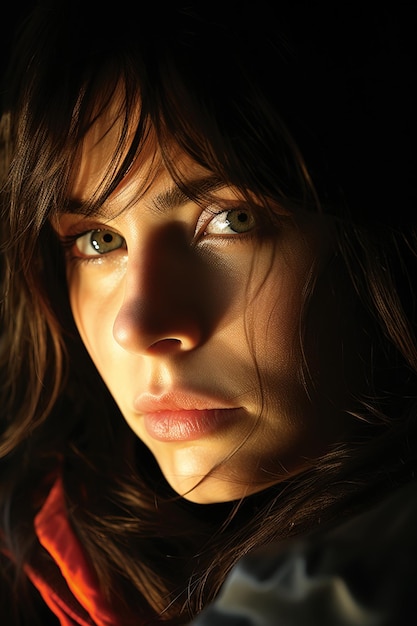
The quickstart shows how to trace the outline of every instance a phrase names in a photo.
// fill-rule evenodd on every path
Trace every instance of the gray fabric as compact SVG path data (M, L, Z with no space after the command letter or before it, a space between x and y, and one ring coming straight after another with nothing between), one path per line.
M230 574L217 600L192 622L192 626L408 626L417 623L417 483L412 482L375 508L327 533L313 535L305 540L270 546L245 557Z

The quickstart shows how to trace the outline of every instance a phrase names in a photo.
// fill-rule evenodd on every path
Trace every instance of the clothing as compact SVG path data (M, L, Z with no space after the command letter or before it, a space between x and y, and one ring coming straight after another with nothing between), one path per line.
M254 552L242 559L228 577L217 600L202 613L190 626L411 626L417 623L417 483L413 481L378 506L329 532Z
M62 482L59 477L54 484L42 508L35 519L35 530L41 545L51 558L46 560L43 552L39 562L26 567L27 574L53 613L59 618L61 626L122 626L117 618L110 610L98 589L98 583L91 567L86 559L81 546L70 525L67 516Z
M413 481L388 498L383 503L330 531L255 551L241 560L228 577L217 600L188 626L410 626L416 622L417 610L417 482ZM63 626L122 626L98 592L97 580L67 519L62 482L58 478L35 521L35 528L40 542L51 559L27 568L27 573L47 604Z

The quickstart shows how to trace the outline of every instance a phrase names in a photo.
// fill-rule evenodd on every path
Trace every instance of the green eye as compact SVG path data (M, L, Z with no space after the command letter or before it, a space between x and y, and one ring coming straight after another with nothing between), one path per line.
M219 213L212 218L205 229L205 234L220 234L229 235L246 233L252 230L256 225L256 221L253 215L249 210L243 209L234 209Z
M241 233L246 232L252 229L255 225L255 221L252 215L247 211L239 210L234 211L229 211L227 215L227 220L229 224L230 229L234 232Z
M95 230L92 230L77 238L76 245L79 252L83 255L88 256L92 256L106 254L125 246L125 241L123 237L114 231L103 229L99 229Z

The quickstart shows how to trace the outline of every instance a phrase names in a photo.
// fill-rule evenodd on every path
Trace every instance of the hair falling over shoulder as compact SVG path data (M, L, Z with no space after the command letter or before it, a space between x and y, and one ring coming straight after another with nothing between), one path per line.
M227 572L250 549L312 528L360 506L384 490L412 478L417 468L417 389L416 294L412 276L417 275L417 221L411 215L406 173L399 175L400 184L384 187L388 164L378 157L380 118L372 128L360 115L361 96L371 105L365 76L383 71L385 52L375 57L377 46L387 49L383 31L367 47L363 24L363 47L344 56L339 37L348 30L343 12L334 15L334 31L327 42L334 53L332 66L327 56L323 22L314 40L308 36L308 5L304 21L296 19L295 8L283 8L280 20L243 2L231 20L191 3L171 2L163 22L150 12L134 20L118 14L79 18L80 2L40 3L18 36L4 98L0 138L1 189L0 490L0 539L17 566L4 573L5 584L22 585L19 573L36 555L33 521L58 470L62 474L70 520L94 567L104 590L121 615L143 614L152 623L184 624L218 593ZM356 424L353 436L313 463L310 469L241 502L203 506L186 503L170 491L150 453L127 427L82 344L70 312L62 252L49 221L66 207L66 188L74 174L83 142L91 125L114 106L124 127L104 181L85 210L94 209L116 188L153 134L163 161L178 184L183 184L170 148L173 144L221 179L265 201L265 211L275 202L292 212L319 212L332 238L332 253L317 262L316 274L306 287L302 327L304 361L303 378L313 401L322 401L320 387L328 375L321 304L330 301L335 313L334 337L342 360L358 362L353 376L342 381L349 394L345 405L334 410L351 416ZM393 141L396 155L394 172L409 168L407 148ZM364 150L373 156L373 162L365 165ZM385 80L396 80L390 65Z

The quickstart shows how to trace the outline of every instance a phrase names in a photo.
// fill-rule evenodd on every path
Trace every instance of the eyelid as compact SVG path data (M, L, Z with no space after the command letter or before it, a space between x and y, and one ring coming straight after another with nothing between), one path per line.
M53 221L52 225L59 237L64 237L81 236L90 231L104 229L113 231L121 236L122 236L118 229L109 224L110 220L100 220L90 216L84 217L77 214L64 214L59 217L59 219Z
M82 261L86 261L103 258L116 251L122 249L127 249L125 237L115 229L105 225L98 226L91 228L80 228L80 223L78 220L78 229L71 227L68 228L66 234L62 234L58 233L58 236L65 253L75 260ZM101 231L106 231L114 234L121 238L124 242L124 246L121 246L107 252L107 253L96 251L96 253L87 254L83 254L77 246L77 241L88 235L91 237L92 233Z
M196 241L205 236L205 231L214 218L222 214L240 210L250 212L254 219L258 224L258 213L254 206L240 200L232 201L229 200L223 203L221 202L211 204L202 211L197 221L195 232L195 237ZM222 234L208 233L207 236L229 238L236 238L250 235L254 229L246 233Z
M207 225L215 216L219 215L224 212L233 209L224 207L219 204L215 204L213 203L207 207L202 210L197 221L195 229L195 233L197 237L203 233Z

